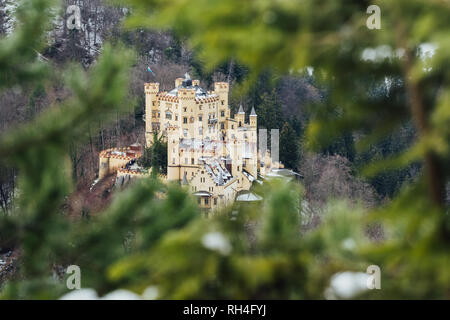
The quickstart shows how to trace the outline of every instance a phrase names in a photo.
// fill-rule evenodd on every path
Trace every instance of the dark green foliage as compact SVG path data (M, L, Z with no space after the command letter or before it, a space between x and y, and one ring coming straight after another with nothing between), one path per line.
M162 137L158 138L157 133L154 133L152 146L149 148L145 147L142 157L138 159L138 164L146 168L152 168L152 173L156 177L158 173L163 174L167 174L167 142L163 141Z
M152 155L151 148L145 147L143 153L143 154L137 161L137 163L141 166L145 168L150 168L152 165Z
M164 51L164 53L167 59L172 61L175 62L179 62L181 58L182 45L180 40L176 38L174 38L171 43L169 47L167 47Z
M152 160L152 173L156 174L159 173L163 174L167 174L167 158L168 160L167 151L167 142L163 141L162 138L157 138L155 133L154 140L154 142L151 148Z
M274 91L270 93L264 93L261 98L262 99L261 104L256 106L255 109L258 116L258 127L261 128L273 129L277 129L281 130L284 121L280 103Z
M286 168L290 168L296 170L299 163L300 158L299 153L299 139L294 130L288 122L285 122L280 133L280 137L279 148L280 161L283 163Z
M346 133L342 135L344 136L338 138L326 147L321 150L321 153L331 155L340 155L346 158L352 162L355 160L355 153L356 153L354 140L351 133Z

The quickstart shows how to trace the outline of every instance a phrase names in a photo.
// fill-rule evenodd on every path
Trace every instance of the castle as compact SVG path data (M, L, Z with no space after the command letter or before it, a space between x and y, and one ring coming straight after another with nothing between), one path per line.
M178 182L188 187L197 200L200 207L206 209L220 208L233 202L237 193L243 190L249 190L265 163L265 170L270 166L270 157L264 156L265 161L258 162L257 133L257 115L252 107L248 123L241 104L238 112L232 117L228 101L229 85L225 82L215 82L213 91L208 91L200 87L200 80L191 80L187 73L184 78L176 78L174 90L159 92L159 83L145 83L145 138L147 148L153 144L154 133L167 141L168 151L166 180ZM117 172L117 179L122 183L127 179L149 175L147 171L136 165L136 160L143 154L139 145L135 144L127 148L105 150L100 153L99 179L112 172Z

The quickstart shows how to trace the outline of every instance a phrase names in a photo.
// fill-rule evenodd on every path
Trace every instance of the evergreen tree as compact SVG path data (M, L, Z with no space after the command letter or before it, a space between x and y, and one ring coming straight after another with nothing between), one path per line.
M284 122L283 116L280 103L274 90L272 90L270 94L265 92L261 97L261 104L256 107L256 112L258 116L258 128L275 129L281 129Z
M286 166L284 167L290 168L296 170L299 164L299 146L298 142L299 140L295 132L288 122L285 122L281 131L280 136L280 143L279 147L280 157L280 161Z

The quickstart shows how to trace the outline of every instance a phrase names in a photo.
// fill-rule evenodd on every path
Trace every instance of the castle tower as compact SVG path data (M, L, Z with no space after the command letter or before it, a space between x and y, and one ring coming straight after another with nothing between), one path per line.
M229 84L226 82L215 82L214 85L214 93L218 95L219 97L219 110L225 110L228 106L228 102Z
M106 156L101 153L99 159L99 179L101 179L105 177L109 172L109 157Z
M218 95L219 96L219 100L217 109L218 119L218 128L223 131L227 129L227 124L226 120L231 117L230 116L230 109L228 104L229 84L226 82L215 82L214 85L214 93Z
M247 171L248 171L255 177L257 177L258 159L257 142L258 144L257 129L257 115L253 106L249 117L250 132L248 136L249 148L249 152L252 156L252 158L248 160L247 167Z
M175 181L180 180L180 167L179 144L179 131L177 127L168 127L167 130L167 148L168 146L167 155L168 158L167 161L168 166L167 171L167 181Z
M243 109L242 104L241 104L239 108L238 112L235 116L235 119L238 123L238 127L244 126L245 120L245 113Z
M250 127L253 129L256 129L257 127L257 115L255 111L254 107L252 107L249 119L250 123Z
M153 133L155 129L159 128L160 119L159 108L158 102L157 95L159 91L159 83L145 83L144 87L145 89L145 128L146 126L145 132L146 146L149 147L153 144Z
M179 88L177 87L181 86L182 82L184 79L185 78L177 78L175 81L175 88Z
M182 83L183 87L178 90L178 97L180 104L180 113L181 127L184 133L186 129L188 133L188 137L194 137L194 127L193 125L195 121L196 117L196 108L197 110L196 101L196 90L192 88L192 80L188 79L184 79ZM186 137L183 132L183 136Z

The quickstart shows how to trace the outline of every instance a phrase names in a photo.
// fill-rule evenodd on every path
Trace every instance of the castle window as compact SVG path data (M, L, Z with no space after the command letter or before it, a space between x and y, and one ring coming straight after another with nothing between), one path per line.
M200 105L199 108L199 110L202 110L202 105Z
M224 123L223 121L221 124L221 129L224 129L225 128Z
M234 129L234 125L232 125L232 129Z
M214 205L217 205L217 198L214 198Z
M195 164L195 162L194 158L191 158L191 164Z
M172 113L170 111L166 111L166 119L170 119L171 121L172 117Z
M239 127L243 126L242 125L240 120L239 123Z
M221 100L221 105L224 105L224 100Z
M175 118L176 122L178 119L178 115L176 115Z
M187 137L188 133L188 130L186 129L182 130L184 131L184 137Z
M188 123L188 121L187 117L183 117L183 123L186 124Z
M159 131L160 127L160 124L157 122L152 122L152 127L153 131Z
M221 112L221 117L224 117L225 116L225 112L223 109Z
M160 118L160 112L158 112L158 118Z
M190 123L194 123L194 117L191 117L190 119Z
M198 119L199 119L200 122L202 122L202 115L200 115Z
M152 106L155 106L155 101L152 101Z
M188 111L187 110L186 106L184 109L183 107L184 112Z
M152 118L156 118L156 113L154 110L152 113Z
M199 127L199 135L202 135L203 133L203 128L201 127Z
M209 199L207 198L204 199L204 204L207 205L209 204Z

